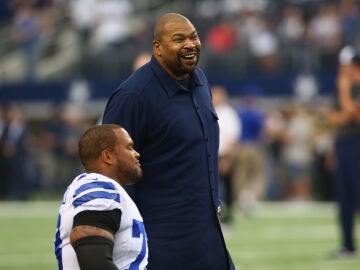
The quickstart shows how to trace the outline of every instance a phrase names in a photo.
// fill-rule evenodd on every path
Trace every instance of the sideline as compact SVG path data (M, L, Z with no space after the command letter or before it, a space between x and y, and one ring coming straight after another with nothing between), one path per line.
M40 218L57 217L61 201L23 201L25 202L19 201L0 201L0 219L3 218Z

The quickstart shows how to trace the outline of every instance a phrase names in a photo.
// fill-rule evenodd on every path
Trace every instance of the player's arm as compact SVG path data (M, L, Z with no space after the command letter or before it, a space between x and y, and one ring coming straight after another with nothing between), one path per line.
M337 83L338 85L339 97L340 105L341 109L349 113L353 113L357 110L357 106L352 96L351 85L351 80L348 75L341 75Z
M339 109L331 111L329 117L330 122L335 123L333 124L340 125L345 124L352 120L356 114L358 109L355 103L352 98L351 93L351 82L347 74L340 74L338 78L337 83L339 102Z
M118 209L108 211L85 211L81 212L74 217L73 227L71 231L70 240L73 247L76 253L80 268L86 270L98 269L107 270L113 270L118 269L114 263L112 257L114 242L115 241L114 236L119 227L121 216L121 211Z

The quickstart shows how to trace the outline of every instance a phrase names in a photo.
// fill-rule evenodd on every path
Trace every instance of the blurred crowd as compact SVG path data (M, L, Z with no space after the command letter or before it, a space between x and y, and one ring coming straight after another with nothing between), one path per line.
M358 0L203 0L173 1L149 0L145 1L115 0L2 0L0 6L0 23L3 27L0 36L0 58L15 50L21 51L26 69L21 79L45 78L38 69L41 63L46 64L49 71L51 64L56 67L51 75L45 72L51 79L82 77L90 79L112 79L128 75L131 70L132 59L141 51L148 51L152 43L152 31L151 26L158 15L165 11L174 11L182 13L191 19L197 27L203 44L201 66L209 73L242 76L261 73L294 72L308 73L334 69L338 52L344 44L360 47L360 17ZM56 57L56 61L45 61ZM4 78L9 71L3 71Z
M225 87L218 85L212 87L215 108L219 115L220 135L220 174L222 181L222 191L228 192L229 205L235 200L244 203L246 210L251 212L258 200L332 200L333 148L334 129L327 120L327 107L317 106L308 106L295 100L282 103L276 106L266 105L266 99L256 87L245 90L244 96L237 100L229 98ZM56 194L63 190L69 181L83 169L77 157L77 140L86 128L99 122L100 117L89 117L77 104L65 103L52 106L52 114L40 121L29 119L21 105L17 104L9 104L0 107L0 190L2 199L26 199L34 193L43 192ZM225 202L227 197L222 195Z
M227 89L219 84L211 87L214 105L219 117L220 135L219 166L221 195L225 208L230 208L236 205L240 206L244 213L250 215L256 210L259 201L266 200L308 201L309 200L332 201L334 197L333 181L335 167L334 150L335 127L328 120L328 115L331 105L328 101L323 103L318 102L317 107L304 103L298 99L284 100L277 105L266 105L266 98L258 87L254 86L244 89L244 94L240 99L235 101L228 96Z
M43 192L49 194L55 194L63 192L65 188L75 175L84 170L78 158L78 140L87 127L96 123L97 119L92 119L85 117L82 111L76 106L72 104L54 105L51 112L46 121L36 122L28 118L25 111L21 105L14 103L0 106L0 199L19 200L29 199L34 194Z

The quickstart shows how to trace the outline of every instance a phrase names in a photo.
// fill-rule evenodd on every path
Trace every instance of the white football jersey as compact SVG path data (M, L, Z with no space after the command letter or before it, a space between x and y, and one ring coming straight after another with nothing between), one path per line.
M87 210L104 211L118 209L122 210L120 226L115 235L115 241L113 251L113 260L118 269L138 269L140 270L145 269L148 261L148 255L147 238L143 223L143 220L135 204L124 189L115 181L103 175L94 173L84 173L74 179L65 192L58 216L57 229L54 242L56 255L59 269L70 270L75 270L80 269L75 252L70 242L70 233L72 228L74 216L80 212Z

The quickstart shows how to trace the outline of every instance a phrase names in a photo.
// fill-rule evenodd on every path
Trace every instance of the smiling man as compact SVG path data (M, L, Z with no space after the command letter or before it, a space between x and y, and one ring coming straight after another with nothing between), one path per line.
M201 45L201 43L197 32L193 25L184 17L173 13L169 13L160 18L157 22L154 29L153 54L161 66L176 80L185 80L189 77L189 73L195 69L199 60Z
M129 133L134 141L134 146L140 153L143 172L142 180L134 185L128 190L143 216L149 244L149 259L148 270L168 269L205 270L225 270L234 268L226 247L218 218L219 201L218 196L218 160L219 132L218 119L212 103L208 82L202 70L196 67L200 57L201 43L196 29L186 17L175 13L168 13L158 19L154 28L153 51L151 61L138 69L124 82L119 86L109 99L103 117L103 123L121 124Z

